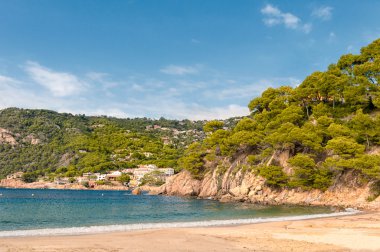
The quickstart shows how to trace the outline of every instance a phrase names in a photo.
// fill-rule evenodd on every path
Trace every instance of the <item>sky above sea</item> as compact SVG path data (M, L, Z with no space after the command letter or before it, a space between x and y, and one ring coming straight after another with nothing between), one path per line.
M101 115L120 117L140 117L180 119L219 119L250 114L247 105L251 99L260 95L266 88L285 85L298 86L307 75L316 70L323 71L343 54L360 52L360 48L380 37L380 0L310 1L194 0L190 1L174 0L53 0L0 0L0 108L13 107L48 109L76 114Z

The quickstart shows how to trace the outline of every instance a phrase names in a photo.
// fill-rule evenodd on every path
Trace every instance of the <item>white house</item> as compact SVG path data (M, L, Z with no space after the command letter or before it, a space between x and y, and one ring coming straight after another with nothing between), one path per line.
M102 181L106 180L107 174L98 174L100 173L96 174L96 180L98 181Z
M139 181L147 174L156 170L157 170L157 168L145 167L139 167L141 168L134 169L133 173L134 179Z

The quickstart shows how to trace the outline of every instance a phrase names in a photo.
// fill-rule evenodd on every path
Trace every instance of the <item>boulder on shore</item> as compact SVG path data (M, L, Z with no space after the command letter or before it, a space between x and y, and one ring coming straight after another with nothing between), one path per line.
M132 191L132 195L140 195L142 192L140 188L138 187L134 188Z

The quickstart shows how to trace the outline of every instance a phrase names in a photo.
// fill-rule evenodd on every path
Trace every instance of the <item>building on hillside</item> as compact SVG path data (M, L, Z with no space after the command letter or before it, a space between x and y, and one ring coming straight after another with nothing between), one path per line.
M157 167L154 165L148 165L146 166L141 166L138 168L134 169L133 174L133 178L138 181L139 181L147 174L156 170L157 170Z
M107 179L107 174L102 174L98 173L97 175L96 173L96 181L103 181Z
M124 174L133 174L134 170L133 168L126 168L128 169L123 169L121 172Z
M89 181L88 177L82 177L84 176L80 177L77 177L76 179L78 183L85 183Z
M111 172L112 173L106 175L106 180L111 181L117 181L117 179L123 174L119 171L115 171Z
M154 172L157 171L158 173L154 175L154 176L162 178L163 180L170 176L174 175L174 169L172 168L159 168L155 165L152 164L148 165L139 165L139 168L133 169L133 177L132 175L133 180L137 181L138 184L146 174L149 174Z
M24 173L22 172L15 172L17 173L9 174L7 177L7 179L21 179Z
M158 171L162 172L165 176L170 177L168 176L173 176L174 174L174 169L172 168L159 168Z
M65 177L63 178L55 178L54 183L58 185L62 185L69 184L70 182L69 178Z

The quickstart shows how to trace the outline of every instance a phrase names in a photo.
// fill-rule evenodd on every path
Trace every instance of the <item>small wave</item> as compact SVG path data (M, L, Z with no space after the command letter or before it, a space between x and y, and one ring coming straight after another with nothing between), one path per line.
M112 232L121 232L139 230L151 229L174 228L204 227L250 224L270 222L289 221L303 220L330 217L353 215L361 212L353 209L346 209L346 211L336 213L318 214L294 216L280 217L262 218L240 219L218 220L197 221L189 222L152 223L143 223L120 225L93 226L83 227L57 228L53 228L29 230L0 231L0 237L13 237L36 236L49 236L72 235L90 234Z

